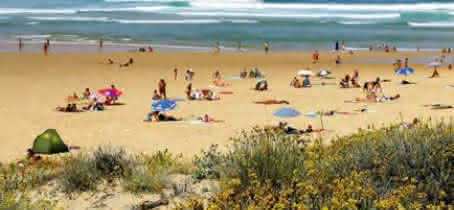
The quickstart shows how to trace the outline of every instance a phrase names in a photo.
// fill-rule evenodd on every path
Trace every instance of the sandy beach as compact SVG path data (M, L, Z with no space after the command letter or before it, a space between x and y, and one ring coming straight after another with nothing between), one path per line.
M421 105L435 103L452 104L454 89L446 86L453 84L454 73L443 66L439 69L442 78L428 79L433 70L423 64L412 65L416 73L406 78L396 74L390 64L371 64L365 61L376 59L391 62L395 59L409 57L412 64L412 58L437 56L441 53L397 53L365 52L342 56L345 63L337 66L334 61L337 53L321 52L319 64L311 64L311 52L284 52L265 54L261 52L236 53L232 52L216 55L212 53L198 53L158 52L154 53L52 53L48 56L38 53L0 53L0 89L1 93L0 114L1 138L0 161L8 161L23 157L25 150L30 148L35 137L48 128L56 128L67 144L80 146L83 151L88 151L99 145L110 145L123 148L132 152L151 152L164 149L187 156L191 156L213 144L225 145L231 137L237 135L244 129L249 129L255 125L275 125L283 119L296 128L306 128L310 123L315 128L321 128L321 119L302 116L289 119L274 118L273 112L280 107L290 106L304 113L333 110L349 112L368 106L369 112L352 115L337 115L323 118L324 127L333 131L322 133L323 137L329 139L339 135L345 135L370 125L380 126L410 120L415 117L448 118L452 117L452 110L432 110ZM192 88L208 88L212 83L212 74L218 69L224 77L237 76L244 67L248 69L259 67L266 75L270 90L261 93L250 89L255 85L255 79L227 80L231 85L225 88L213 88L214 91L228 90L233 91L234 95L221 95L220 101L180 101L176 110L169 113L174 116L183 117L186 121L173 123L156 123L144 122L145 116L151 109L152 93L157 87L159 79L165 79L169 98L185 98L184 90L187 83L184 79L184 71L190 67L196 72ZM125 92L119 100L126 105L110 106L104 112L61 113L54 110L55 106L65 106L65 98L75 92L81 95L85 88L96 90L109 87L112 83ZM392 81L383 84L385 95L401 94L401 99L388 103L347 103L343 101L365 96L360 89L341 89L337 83L347 73L351 74L357 68L360 74L360 81L373 80L378 76ZM333 72L335 79L323 81L332 85L320 85L321 81L314 77L312 88L296 89L288 85L299 69L310 67L316 73L321 69L327 69ZM205 114L226 122L211 124L192 124L188 121ZM287 100L291 105L259 105L252 102L267 99ZM128 68L105 64L108 58L125 63L131 56L136 63ZM400 79L410 80L418 84L404 86L399 84ZM178 80L173 80L173 70L176 66L179 70Z

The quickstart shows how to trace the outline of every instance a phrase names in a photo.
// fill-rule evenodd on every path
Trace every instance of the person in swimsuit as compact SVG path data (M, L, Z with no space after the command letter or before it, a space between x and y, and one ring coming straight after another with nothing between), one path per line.
M161 79L159 82L158 87L159 93L162 99L167 99L166 90L166 81L165 83L164 79Z

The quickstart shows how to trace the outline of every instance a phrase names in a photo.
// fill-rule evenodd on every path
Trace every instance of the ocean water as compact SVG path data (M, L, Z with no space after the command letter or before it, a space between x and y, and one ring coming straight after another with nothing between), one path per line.
M251 49L261 49L265 40L269 40L272 50L331 49L335 40L345 40L347 46L356 49L364 49L371 45L386 44L408 50L418 48L434 49L442 47L451 47L454 40L454 0L433 1L429 0L267 0L263 1L257 0L70 0L1 0L0 9L0 39L12 41L21 37L28 43L39 43L46 38L64 43L73 43L96 44L96 40L102 37L108 43L117 43L134 46L146 45L167 46L196 46L202 48L213 47L218 40L226 49L235 47L240 40L243 47Z

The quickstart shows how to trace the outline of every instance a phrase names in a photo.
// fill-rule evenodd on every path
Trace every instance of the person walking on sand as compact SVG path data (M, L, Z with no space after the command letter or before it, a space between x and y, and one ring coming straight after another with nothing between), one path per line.
M18 49L20 53L23 49L23 42L22 38L19 38L18 43Z
M165 83L164 79L160 79L158 86L159 92L160 97L161 95L161 99L167 99L166 90L166 81Z
M174 80L177 80L178 70L177 68L174 68L173 73L174 71Z
M264 46L265 53L268 53L269 51L269 42L266 40L265 39Z
M103 48L103 40L104 39L100 38L99 43L99 50L102 50Z
M238 41L237 44L237 49L240 53L241 52L242 46L242 45L241 41Z
M335 43L335 51L338 52L339 50L339 43L338 39Z

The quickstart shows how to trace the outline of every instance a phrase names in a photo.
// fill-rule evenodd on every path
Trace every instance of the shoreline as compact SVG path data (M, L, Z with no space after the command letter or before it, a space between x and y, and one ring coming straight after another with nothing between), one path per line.
M56 40L50 39L52 47L49 51L60 52L97 52L101 51L106 52L129 52L138 51L139 48L145 48L146 50L151 46L153 51L176 52L212 52L216 51L216 46L198 45L171 44L167 43L141 42L135 42L117 41L105 40L104 45L102 49L99 48L99 40L85 40L81 41L61 40ZM23 37L23 43L24 45L23 52L38 52L42 51L42 44L46 38L51 36L45 35L36 35L34 36L17 36L18 38ZM293 53L300 52L312 52L316 50L322 52L337 52L327 47L316 48L312 47L302 48L287 48L273 47L273 43L271 43L271 52L289 52ZM0 40L0 53L5 52L19 52L18 45L18 40ZM263 48L243 46L240 51L236 46L224 46L221 44L221 52L263 52ZM397 47L397 51L405 53L406 52L441 52L443 48L417 48ZM346 46L344 51L337 51L340 52L346 52L350 51L357 52L370 52L368 48L352 46ZM383 48L375 47L372 52L384 52Z

